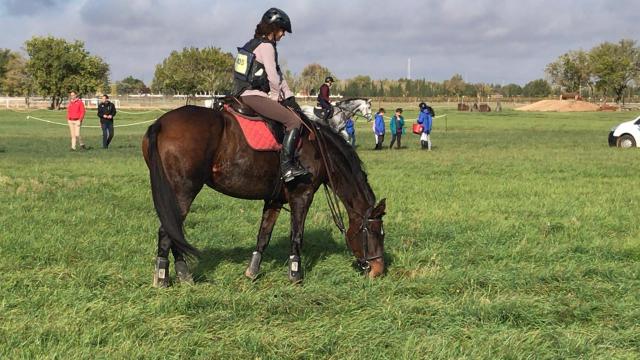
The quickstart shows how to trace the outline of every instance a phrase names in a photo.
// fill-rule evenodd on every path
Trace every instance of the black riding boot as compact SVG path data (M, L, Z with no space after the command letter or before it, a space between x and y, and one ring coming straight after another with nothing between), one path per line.
M308 174L308 171L297 162L294 158L296 146L300 131L300 130L296 128L291 130L286 131L282 145L282 149L280 153L281 171L281 176L285 182L290 182L296 177Z

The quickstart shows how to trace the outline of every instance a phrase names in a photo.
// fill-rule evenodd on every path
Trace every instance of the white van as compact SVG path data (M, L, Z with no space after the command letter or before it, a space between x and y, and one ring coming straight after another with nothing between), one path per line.
M621 148L625 148L640 147L640 116L634 119L634 120L622 123L612 128L608 138L608 142L610 146L616 146Z

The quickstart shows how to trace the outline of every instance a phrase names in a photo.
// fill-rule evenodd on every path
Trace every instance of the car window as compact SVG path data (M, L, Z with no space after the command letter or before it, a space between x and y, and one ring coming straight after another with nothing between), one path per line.
M638 119L633 123L636 125L640 125L640 118Z

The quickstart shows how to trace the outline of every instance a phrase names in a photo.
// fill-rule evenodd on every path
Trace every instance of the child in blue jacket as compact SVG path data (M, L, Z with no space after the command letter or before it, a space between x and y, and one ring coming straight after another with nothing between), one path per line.
M347 132L348 136L348 142L352 145L350 146L355 147L355 128L353 119L350 118L346 120L345 125L345 131Z
M375 120L373 129L376 137L376 146L373 150L382 150L382 145L384 140L385 130L384 116L385 112L384 108L380 108L378 112L375 115Z
M432 146L431 144L430 135L432 128L433 116L426 103L423 102L419 104L420 110L418 120L417 118L417 123L422 125L423 127L422 133L420 138L421 148L430 151Z

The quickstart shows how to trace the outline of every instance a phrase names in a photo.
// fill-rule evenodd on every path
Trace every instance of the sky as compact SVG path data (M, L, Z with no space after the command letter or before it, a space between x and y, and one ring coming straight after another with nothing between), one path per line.
M102 57L110 66L110 80L116 81L131 75L150 85L156 66L173 51L189 47L217 47L232 53L252 37L255 26L268 8L277 6L291 17L293 34L287 34L278 46L281 65L298 75L307 64L317 63L328 68L339 80L365 74L374 79L394 79L405 78L444 81L459 72L468 83L482 82L501 84L515 83L521 85L544 76L544 67L569 50L588 50L604 41L617 42L623 38L640 41L639 0L477 0L473 1L451 0L269 0L112 0L108 1L70 0L0 0L0 47L20 51L32 36L53 36L71 41L82 40L90 53Z

